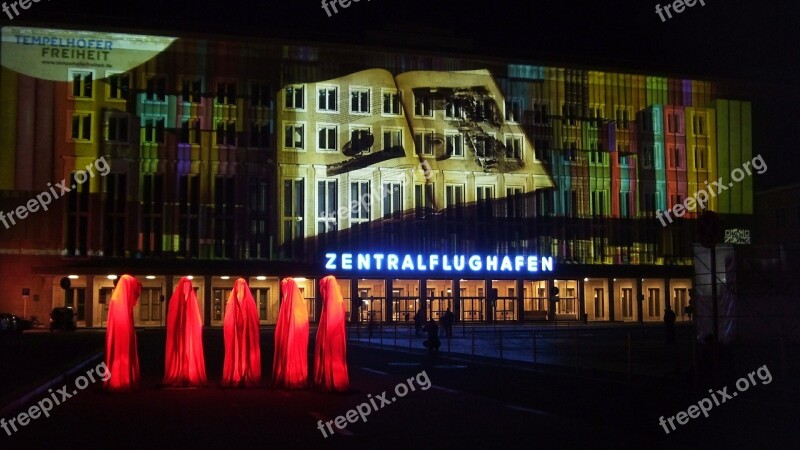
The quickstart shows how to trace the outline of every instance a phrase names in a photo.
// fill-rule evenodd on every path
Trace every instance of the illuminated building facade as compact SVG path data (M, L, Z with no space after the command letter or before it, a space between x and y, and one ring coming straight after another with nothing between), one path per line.
M4 272L0 309L22 314L21 289L30 288L27 311L44 318L52 306L74 305L83 326L103 326L114 275L133 273L144 283L136 313L138 326L161 326L165 309L160 296L169 297L182 276L192 275L206 325L221 326L226 300L237 276L247 277L263 324L276 323L281 277L296 276L313 322L322 310L316 282L329 273L338 277L349 320L408 321L423 307L431 318L451 307L458 320L514 322L550 318L601 321L659 321L667 304L681 311L691 284L695 209L664 228L655 216L752 157L750 103L717 98L714 82L486 59L336 46L153 36L8 27L3 29L0 117L0 211L11 212L62 179L77 187L7 228L0 225L0 266ZM752 212L752 181L748 179L711 199L708 206L736 222L748 223ZM75 174L101 157L109 163L109 172L76 184ZM461 272L446 270L443 261L455 262L475 254L482 267ZM351 255L355 270L328 269L326 254ZM377 265L376 255L399 255L395 270ZM358 254L370 254L371 267L359 266ZM413 265L404 267L401 255L409 255ZM59 284L71 275L69 290ZM560 301L551 303L554 288Z

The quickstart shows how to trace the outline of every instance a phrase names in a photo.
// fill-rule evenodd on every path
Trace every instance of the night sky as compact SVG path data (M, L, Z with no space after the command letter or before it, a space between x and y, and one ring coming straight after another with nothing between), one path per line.
M800 160L800 78L796 72L800 65L800 3L793 1L704 0L663 22L655 12L656 4L667 5L666 0L545 1L515 2L506 0L476 1L433 0L419 1L361 0L329 18L318 0L297 0L246 2L235 0L197 2L144 0L136 2L72 0L54 0L37 2L13 21L2 15L2 25L42 24L84 26L102 29L135 30L159 30L163 33L193 33L288 38L327 42L349 42L386 47L422 48L464 54L511 57L536 62L691 77L723 79L733 90L729 97L753 101L754 154L762 153L770 169L755 180L757 190L796 182ZM432 36L416 43L411 39L391 40L398 30L410 30L410 37ZM440 46L435 35L453 37L456 44Z

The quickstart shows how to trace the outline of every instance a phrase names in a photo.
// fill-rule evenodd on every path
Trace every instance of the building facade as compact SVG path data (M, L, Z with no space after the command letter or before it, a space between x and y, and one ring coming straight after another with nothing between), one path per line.
M209 38L186 38L17 27L4 27L0 83L0 208L6 215L0 227L0 310L45 316L53 306L73 305L83 326L103 326L113 278L126 272L139 277L145 288L135 311L138 326L161 326L166 299L181 276L192 274L207 325L221 325L226 298L237 276L248 278L264 324L276 323L280 277L297 276L313 321L322 309L315 283L327 273L339 276L351 321L409 321L420 311L434 319L449 307L459 320L511 322L552 319L643 322L660 320L667 304L682 312L691 287L695 208L664 226L655 217L752 157L749 102L719 98L711 81L540 65L532 63L313 44ZM709 200L709 208L746 227L752 217L752 183L746 180Z

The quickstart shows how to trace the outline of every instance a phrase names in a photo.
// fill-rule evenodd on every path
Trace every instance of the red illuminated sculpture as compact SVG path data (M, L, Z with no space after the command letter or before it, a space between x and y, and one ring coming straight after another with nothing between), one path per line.
M320 281L320 290L323 300L323 307L316 338L314 359L315 367L314 382L317 387L325 391L346 391L349 387L349 378L346 357L345 309L343 300L337 280L332 276L327 276Z
M259 320L256 305L246 281L240 277L235 283L227 303L224 320L224 331L225 353L222 382L222 386L242 386L251 387L260 383L261 377L261 366Z
M109 301L108 320L106 338L106 348L105 363L110 376L104 383L104 388L111 391L127 391L138 387L140 379L137 339L134 328L133 309L141 292L142 284L130 275L121 275Z
M163 381L164 385L177 387L194 386L202 386L207 383L202 339L202 329L203 323L197 298L191 282L188 277L182 277L170 300L167 317L167 339L165 359L165 375Z
M301 388L307 386L308 370L308 344L309 326L308 313L301 292L294 279L288 278L281 281L281 294L283 300L280 307L278 320L275 332L275 348L272 377L273 386L281 388Z

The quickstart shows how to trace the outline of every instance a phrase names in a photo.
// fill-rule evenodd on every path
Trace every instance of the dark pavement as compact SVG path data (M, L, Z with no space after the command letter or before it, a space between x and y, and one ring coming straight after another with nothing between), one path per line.
M142 390L127 394L108 394L94 384L53 409L49 418L40 417L10 436L0 430L0 448L165 448L227 448L245 445L291 448L331 447L364 448L475 448L688 448L796 448L799 442L797 389L783 391L790 384L772 369L773 384L756 386L710 411L710 418L697 418L667 435L658 424L658 417L676 415L705 396L670 380L642 379L630 383L555 372L537 373L522 367L500 366L350 344L348 351L352 391L344 394L323 394L312 390L284 391L264 387L255 389L224 389L214 386L202 389L162 389L157 386L163 373L164 333L160 330L138 331L143 380ZM367 421L348 424L343 431L325 439L317 427L318 419L331 420L386 390L391 401L393 387L424 370L434 387L411 392L367 416ZM204 330L208 379L214 384L220 379L223 351L221 329ZM262 353L265 381L271 372L273 330L262 330ZM94 341L99 332L85 331L67 339Z

